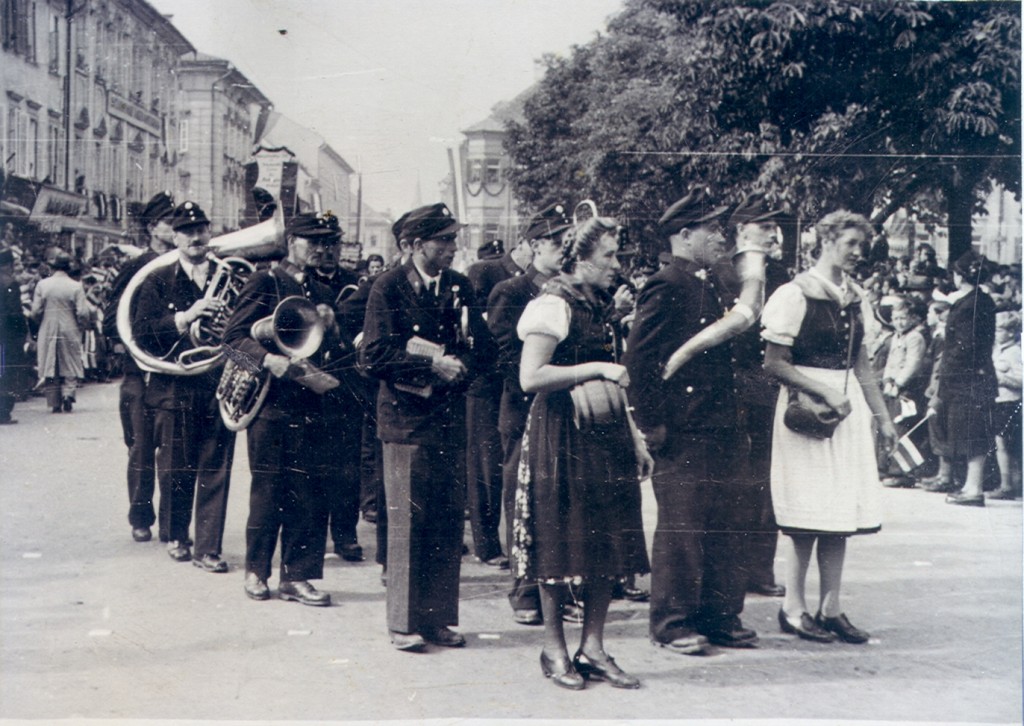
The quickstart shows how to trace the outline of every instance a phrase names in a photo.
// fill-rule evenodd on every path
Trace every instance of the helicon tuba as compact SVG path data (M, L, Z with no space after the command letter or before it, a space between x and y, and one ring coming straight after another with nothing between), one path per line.
M273 217L255 225L210 239L211 278L204 297L224 300L225 305L219 315L194 321L188 330L190 347L180 350L176 347L169 353L161 357L144 350L135 339L132 329L131 312L136 291L151 274L178 263L179 251L175 249L161 255L140 269L127 285L119 301L116 319L118 335L140 368L147 371L173 375L199 375L216 367L223 359L221 338L242 287L255 268L251 261L265 259L283 251L284 237L283 213L279 205Z
M324 337L324 327L314 304L301 296L290 296L279 302L272 314L254 323L250 330L250 336L262 344L290 358L292 363L288 377L320 393L339 385L337 379L317 369L305 359L318 350ZM223 422L230 431L238 431L247 427L258 413L269 390L272 375L244 354L228 350L227 359L216 393Z

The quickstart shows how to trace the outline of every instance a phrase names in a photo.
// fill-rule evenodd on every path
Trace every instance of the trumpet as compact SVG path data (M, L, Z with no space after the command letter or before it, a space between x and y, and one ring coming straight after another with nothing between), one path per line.
M289 357L292 363L288 374L289 378L321 394L339 385L336 378L316 368L306 359L317 351L322 343L325 329L314 304L300 296L290 296L279 302L272 314L252 324L249 335L266 347L274 349ZM257 415L268 394L272 378L269 371L262 369L257 362L236 351L226 351L227 358L216 393L222 419L227 429L235 432L245 429Z
M221 341L227 321L237 301L238 295L255 266L249 261L267 258L281 252L284 236L284 224L283 213L279 206L272 218L244 229L216 237L210 240L212 276L204 297L224 300L221 312L214 316L194 321L188 330L191 347L180 351L176 348L161 357L143 349L135 339L132 329L131 313L137 291L149 276L178 263L180 251L172 250L159 256L140 269L127 285L118 303L116 322L119 337L140 368L146 371L172 375L200 375L216 367L223 359Z

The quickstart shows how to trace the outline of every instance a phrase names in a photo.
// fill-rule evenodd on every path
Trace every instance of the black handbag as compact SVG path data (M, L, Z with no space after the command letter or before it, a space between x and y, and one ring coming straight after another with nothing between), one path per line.
M821 440L830 438L844 417L831 407L820 397L808 392L790 388L788 403L784 416L783 422L786 427L795 433Z
M824 399L812 393L790 387L787 407L784 414L783 422L786 427L795 433L820 440L831 438L839 424L845 417L826 403ZM850 332L843 392L846 393L852 356L854 332L851 328Z

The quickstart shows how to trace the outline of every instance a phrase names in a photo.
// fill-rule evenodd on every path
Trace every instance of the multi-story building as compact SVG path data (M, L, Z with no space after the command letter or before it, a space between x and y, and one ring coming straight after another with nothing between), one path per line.
M178 157L176 186L184 197L196 201L210 216L213 235L241 228L250 188L246 185L245 166L250 161L260 118L270 113L271 102L229 61L196 52L181 57L177 67L180 95L180 118L178 126Z
M499 239L514 243L517 233L518 216L510 185L504 173L511 161L504 149L505 128L504 121L505 117L499 105L489 117L461 131L465 138L459 149L459 167L461 178L459 200L461 221L467 223L465 243L468 252L473 253L483 244Z
M23 243L32 248L55 244L87 257L111 243L124 241L127 230L127 205L144 200L161 188L177 189L178 88L175 73L179 56L194 49L169 21L143 0L0 0L0 31L3 62L0 66L0 156L5 177L3 219L15 223Z

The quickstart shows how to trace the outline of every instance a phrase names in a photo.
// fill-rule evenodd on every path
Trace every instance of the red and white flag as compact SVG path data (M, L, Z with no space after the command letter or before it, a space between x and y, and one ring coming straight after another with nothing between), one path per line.
M900 438L891 456L903 472L908 474L924 463L924 458L916 446L911 440L909 434Z

